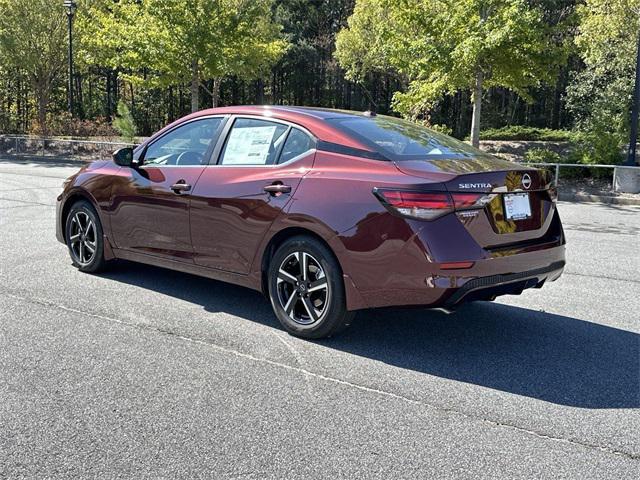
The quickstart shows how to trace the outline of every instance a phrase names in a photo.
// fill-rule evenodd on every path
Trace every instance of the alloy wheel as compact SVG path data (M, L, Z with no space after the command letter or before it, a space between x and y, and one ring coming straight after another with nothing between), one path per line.
M297 251L288 255L279 266L277 280L277 294L280 305L291 320L302 325L311 325L321 320L327 312L330 299L330 289L328 279L319 260L307 252L303 251Z
M70 249L75 261L84 266L90 264L96 254L97 246L97 237L95 224L87 213L83 211L78 211L73 216L70 224L69 239Z

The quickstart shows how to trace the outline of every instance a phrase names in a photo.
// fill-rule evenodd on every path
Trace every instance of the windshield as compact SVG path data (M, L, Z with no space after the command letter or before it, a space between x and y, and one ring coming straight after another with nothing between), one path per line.
M491 156L463 142L420 125L406 120L386 116L364 117L351 116L330 119L326 120L363 143L375 149L386 157L393 160L439 159L481 158Z

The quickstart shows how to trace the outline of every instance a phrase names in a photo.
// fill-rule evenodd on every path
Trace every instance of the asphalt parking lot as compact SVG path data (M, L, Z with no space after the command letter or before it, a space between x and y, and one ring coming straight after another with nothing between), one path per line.
M0 478L96 477L281 478L638 478L640 455L640 207L559 203L568 241L568 266L562 279L541 289L489 303L470 304L453 315L406 309L361 312L351 329L338 338L313 343L294 338L281 331L267 301L256 292L199 277L123 262L98 277L77 272L71 265L65 248L54 237L55 197L75 167L0 161Z

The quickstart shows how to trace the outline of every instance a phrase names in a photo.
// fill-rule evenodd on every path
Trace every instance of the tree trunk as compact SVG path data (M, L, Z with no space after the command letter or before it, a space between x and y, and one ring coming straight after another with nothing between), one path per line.
M131 83L129 83L130 99L130 111L133 115L133 113L135 110L135 98L133 84Z
M45 82L41 81L36 81L34 84L34 89L36 93L37 101L37 107L38 121L40 128L42 136L47 136L48 132L46 117L47 110L49 99L49 86Z
M564 67L560 73L556 82L554 92L553 105L551 119L551 129L558 129L560 124L560 110L561 106L563 89L564 85Z
M471 140L472 146L479 148L480 123L481 115L481 108L484 76L482 71L478 69L475 79L475 83L472 94L472 102L473 108L471 130Z
M75 98L75 105L76 111L78 115L83 120L85 116L84 107L83 83L81 74L75 74L75 87L76 91Z
M111 90L112 92L111 83L111 70L107 70L106 75L106 95L105 112L107 119L110 119L112 114L111 105L112 105L111 98Z
M16 75L17 79L17 94L16 99L17 107L16 130L19 132L24 129L24 125L22 121L23 116L22 115L22 87L20 77L19 75Z
M220 90L222 81L222 77L214 77L212 83L211 95L212 97L212 107L215 108L219 106L220 102Z
M261 78L257 80L256 81L256 104L260 105L264 104L264 82Z
M172 86L169 86L168 89L167 93L168 97L168 118L171 123L175 118L174 109L174 91Z
M278 94L279 92L277 88L277 74L275 68L272 70L271 91L271 103L274 105L278 104Z
M199 111L199 88L200 82L198 61L194 60L192 63L192 73L190 89L191 95L191 113Z
M117 112L117 105L120 97L118 77L119 73L118 69L115 69L112 74L112 85L113 89L112 96L112 112Z

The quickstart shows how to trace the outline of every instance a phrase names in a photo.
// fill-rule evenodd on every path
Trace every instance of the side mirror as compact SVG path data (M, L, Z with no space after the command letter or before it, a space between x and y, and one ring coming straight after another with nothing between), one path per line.
M133 148L129 147L125 147L118 150L113 153L113 159L116 164L120 166L127 167L133 167Z

